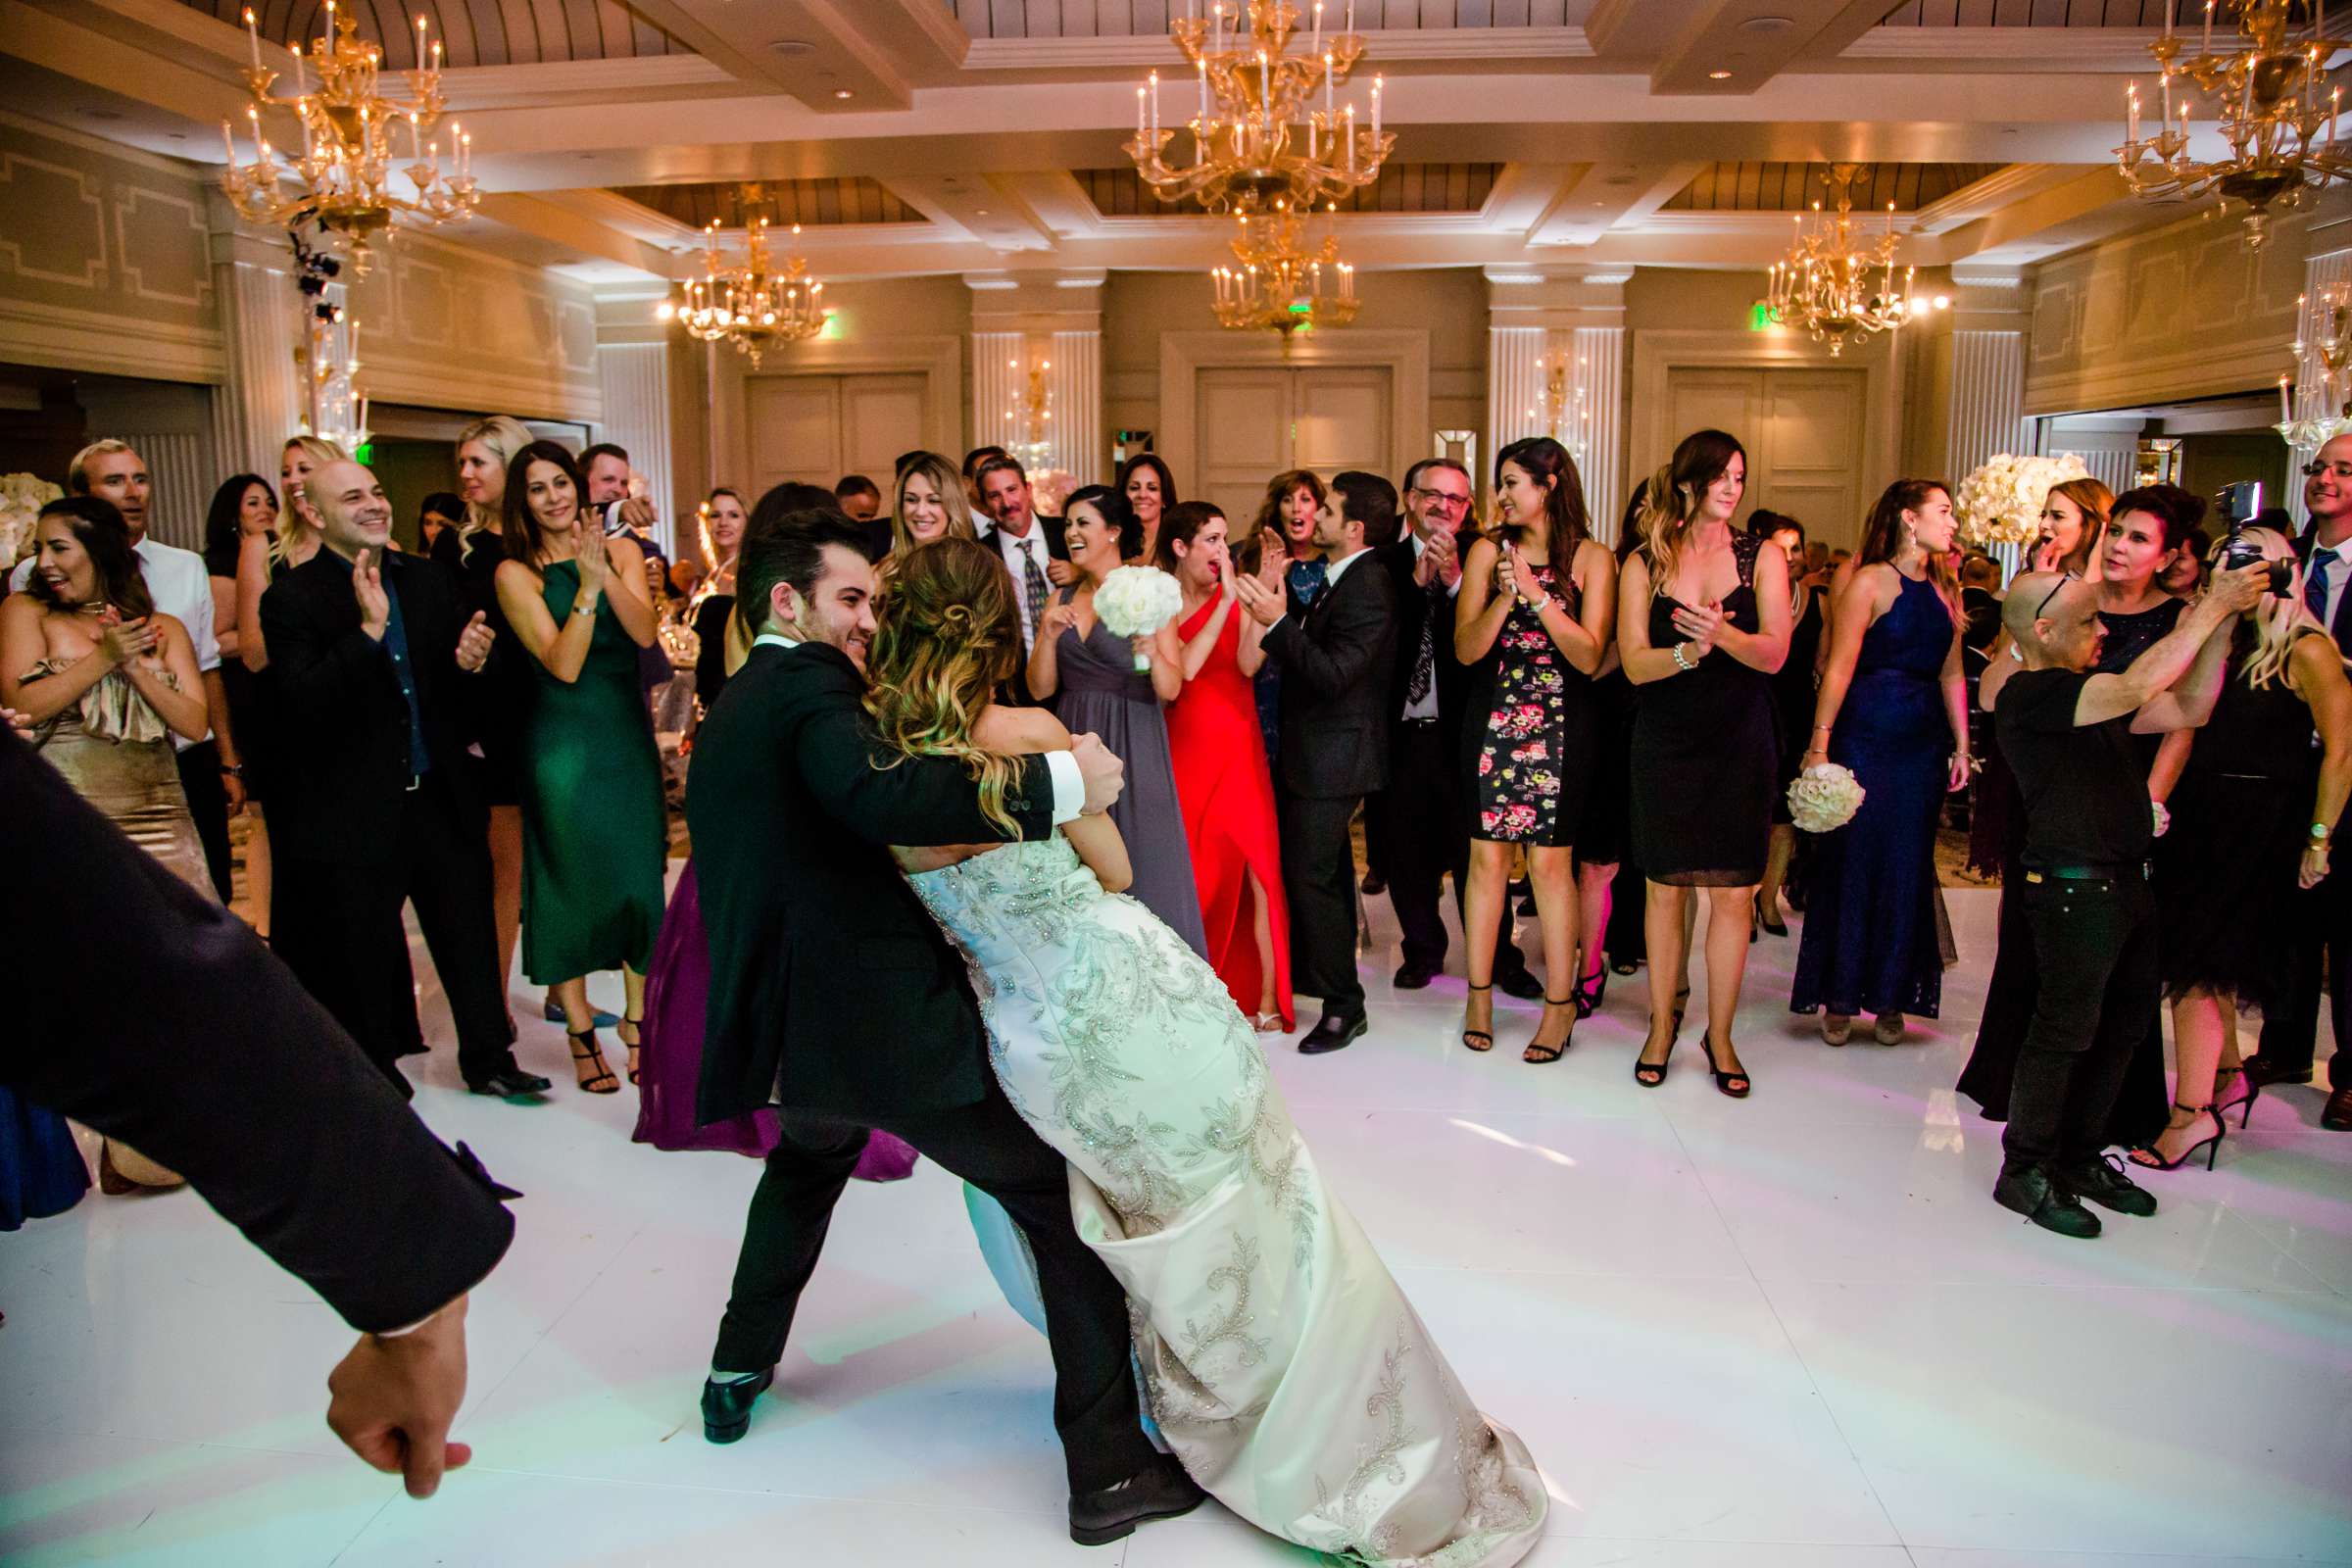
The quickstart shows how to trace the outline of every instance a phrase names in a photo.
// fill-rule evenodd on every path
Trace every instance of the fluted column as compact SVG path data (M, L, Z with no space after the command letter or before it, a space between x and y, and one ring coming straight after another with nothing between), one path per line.
M972 332L974 446L1010 446L1023 438L1016 407L1026 389L1027 335L1016 331L977 331Z
M1955 483L1991 457L2000 454L2025 455L2030 449L2024 414L2024 344L2022 332L2006 330L1962 330L1953 332L1953 347L1950 424L1947 448L1950 473Z
M1493 446L1481 461L1491 463L1492 454L1514 441L1542 431L1539 406L1545 378L1537 362L1546 355L1550 333L1545 327L1490 326L1489 433Z
M648 495L658 514L656 536L674 560L679 544L680 510L673 483L669 350L667 342L601 342L598 349L598 370L604 415L600 434L629 452L631 468L645 479Z
M1054 453L1053 466L1086 483L1102 472L1105 450L1102 430L1102 333L1096 328L1054 331L1052 335L1048 383L1053 399L1053 417L1049 424Z
M1481 494L1490 493L1494 454L1513 441L1535 434L1554 435L1571 450L1579 466L1594 536L1612 543L1625 490L1626 333L1623 290L1632 273L1631 268L1595 266L1534 269L1517 265L1486 268L1490 304L1489 387L1486 438L1492 445L1479 453ZM1545 406L1551 370L1564 367L1562 405L1555 411Z
M1616 528L1628 490L1623 476L1626 329L1621 326L1578 326L1572 334L1571 397L1581 394L1582 450L1578 457L1594 535L1612 545L1616 542Z
M302 429L306 405L297 355L306 345L302 306L285 244L238 228L223 200L215 200L212 242L214 275L225 341L227 377L218 407L219 473L255 472L274 478L285 440Z

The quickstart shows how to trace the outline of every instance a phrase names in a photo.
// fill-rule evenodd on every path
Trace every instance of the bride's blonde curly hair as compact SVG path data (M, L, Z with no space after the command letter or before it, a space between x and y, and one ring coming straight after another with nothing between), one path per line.
M1023 650L1018 612L1001 557L970 539L947 537L917 547L897 558L898 566L869 653L867 709L885 752L875 766L886 767L906 756L946 756L960 759L979 786L981 808L987 818L1017 838L1019 826L1004 803L1020 767L1019 759L981 748L972 741L972 727L999 684L1013 676Z

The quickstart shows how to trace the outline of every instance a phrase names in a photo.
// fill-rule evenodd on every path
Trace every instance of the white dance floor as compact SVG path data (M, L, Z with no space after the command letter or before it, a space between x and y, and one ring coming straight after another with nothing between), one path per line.
M1715 1094L1689 1032L1662 1092L1630 1077L1646 1003L1622 977L1560 1065L1519 1062L1536 1009L1504 1003L1493 1056L1459 1049L1459 971L1415 996L1390 995L1394 922L1375 899L1371 1036L1318 1060L1270 1050L1298 1121L1478 1399L1529 1442L1554 1489L1543 1568L1623 1563L1693 1568L2068 1568L2352 1560L2352 1136L2318 1129L2319 1090L2271 1091L2217 1170L2145 1175L2164 1210L2082 1244L2034 1230L1989 1200L1998 1134L1952 1094L1989 968L1995 894L1950 894L1966 963L1948 975L1943 1018L1903 1047L1827 1049L1785 1011L1794 938L1755 947L1740 1042L1758 1088L1743 1104ZM470 1392L458 1429L477 1457L422 1505L346 1457L322 1424L324 1375L352 1335L193 1198L102 1199L0 1240L0 1561L30 1564L905 1564L1169 1568L1312 1561L1216 1508L1090 1552L1067 1544L1044 1344L999 1298L969 1237L957 1184L931 1167L895 1186L852 1184L773 1392L736 1446L703 1443L696 1399L757 1168L733 1154L664 1154L626 1142L636 1100L580 1095L528 988L525 1062L561 1080L547 1105L520 1108L465 1095L428 977L434 1056L414 1066L421 1115L522 1192L516 1246L472 1304Z

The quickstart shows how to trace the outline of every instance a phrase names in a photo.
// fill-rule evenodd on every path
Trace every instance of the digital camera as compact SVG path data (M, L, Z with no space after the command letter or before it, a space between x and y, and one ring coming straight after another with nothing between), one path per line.
M2234 570L2264 563L2261 546L2244 536L2245 525L2260 513L2262 486L2259 480L2246 480L2225 486L2214 494L2214 508L2228 523L2229 533L2221 558L2222 570ZM2293 567L2291 561L2274 561L2270 564L2269 593L2283 596L2291 590Z

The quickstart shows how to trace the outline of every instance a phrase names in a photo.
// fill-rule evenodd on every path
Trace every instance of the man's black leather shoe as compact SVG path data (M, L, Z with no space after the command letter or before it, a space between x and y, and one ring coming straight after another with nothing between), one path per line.
M754 1403L774 1382L774 1371L772 1367L752 1378L722 1383L707 1378L701 1400L706 1440L713 1444L730 1444L742 1438L748 1430Z
M1393 979L1394 988L1403 990L1415 990L1427 988L1434 977L1434 971L1428 967L1415 963L1407 962L1398 969Z
M2352 1131L2352 1088L2332 1090L2319 1121L2323 1128L2338 1131Z
M2102 1222L2046 1172L2034 1166L2021 1169L2004 1169L1992 1191L1997 1202L2026 1216L2034 1225L2076 1239L2092 1239L2101 1234Z
M1298 1045L1298 1052L1303 1054L1327 1054L1344 1048L1368 1031L1368 1021L1362 1013L1347 1019L1333 1014L1325 1014Z
M2268 1087L2276 1084L2298 1085L2311 1083L2314 1075L2312 1066L2308 1062L2292 1068L2274 1062L2266 1055L2258 1054L2244 1060L2242 1070L2245 1081L2258 1087Z
M548 1078L522 1072L518 1068L508 1067L477 1081L469 1082L468 1089L472 1094L504 1098L517 1098L543 1095L553 1086Z
M1528 1001L1541 1000L1544 994L1543 982L1529 970L1523 967L1513 972L1498 975L1494 982L1496 988L1507 995L1519 1000Z
M1161 1454L1151 1468L1117 1485L1072 1495L1069 1506L1071 1540L1082 1545L1101 1545L1128 1537L1139 1524L1182 1516L1199 1507L1206 1495L1173 1457Z
M2102 1155L2060 1167L2057 1179L2066 1188L2081 1198L2113 1211L2138 1217L2154 1216L2158 1207L2155 1196L2130 1180L2114 1157Z

